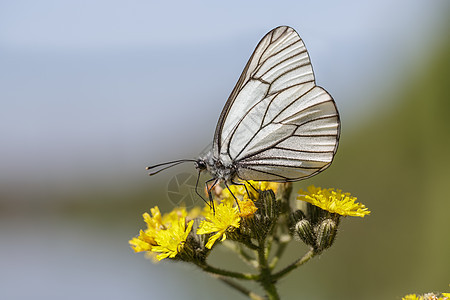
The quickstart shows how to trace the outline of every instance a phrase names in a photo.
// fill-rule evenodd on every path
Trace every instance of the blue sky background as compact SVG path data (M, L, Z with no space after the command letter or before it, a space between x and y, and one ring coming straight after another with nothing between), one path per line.
M332 94L342 115L344 135L396 104L382 99L420 69L447 30L450 2L446 1L308 1L91 1L0 1L0 165L1 213L0 280L5 286L0 289L0 298L13 299L93 299L97 297L113 299L135 298L150 299L163 296L197 298L201 293L188 287L203 276L179 265L151 265L141 257L123 259L123 251L130 252L128 248L117 250L117 239L112 236L111 229L120 232L125 225L120 223L113 228L92 230L88 222L68 221L59 215L49 213L52 203L77 202L78 198L53 196L71 194L82 189L106 190L118 194L130 187L149 183L144 167L149 164L180 158L193 158L210 143L220 111L254 48L266 32L279 25L288 25L296 29L304 40L311 57L317 82ZM227 299L229 294L217 295L215 291L228 291L226 287L213 284L210 290L204 290L202 295ZM173 278L176 289L167 289L167 277Z

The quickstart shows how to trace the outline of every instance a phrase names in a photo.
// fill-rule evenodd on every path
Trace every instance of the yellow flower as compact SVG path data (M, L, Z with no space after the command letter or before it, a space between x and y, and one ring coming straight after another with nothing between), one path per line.
M216 233L210 237L206 245L206 248L211 249L215 242L222 236L221 242L226 239L226 232L233 230L239 227L240 218L239 211L237 207L230 204L231 202L223 203L215 207L215 213L207 213L205 216L206 219L201 222L197 231L197 234L201 234Z
M143 213L143 218L147 225L147 229L145 231L141 230L139 236L129 241L129 243L135 252L150 251L153 245L157 245L156 244L155 238L159 230L164 227L161 214L157 206L151 209L152 217L147 213Z
M352 216L356 216L363 217L371 213L363 204L355 202L358 199L355 197L351 197L349 193L344 193L340 190L330 189L322 189L319 187L309 186L307 191L300 190L296 199L308 202L332 213L336 213L345 216L347 215Z
M194 222L192 219L186 226L185 218L180 218L177 222L173 223L171 228L166 230L161 230L155 238L157 245L152 247L151 251L159 253L157 256L158 261L168 257L173 258L182 250L187 237L191 230Z
M191 221L186 225L186 219L187 213L184 207L178 207L169 213L162 215L158 207L156 206L150 210L152 215L151 217L147 212L142 215L147 225L147 229L141 230L139 236L134 238L129 241L131 248L136 252L141 252L143 251L161 253L157 256L158 261L167 257L174 258L183 248L183 246L189 233L192 229L193 221Z

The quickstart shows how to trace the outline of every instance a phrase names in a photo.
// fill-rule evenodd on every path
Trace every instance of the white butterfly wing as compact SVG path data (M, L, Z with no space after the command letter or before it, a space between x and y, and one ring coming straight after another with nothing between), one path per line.
M330 165L337 148L340 129L339 116L334 101L323 88L315 86L314 74L306 48L300 37L292 28L283 26L274 29L263 38L253 53L223 110L216 130L212 153L226 164L236 164L238 177L245 180L274 181L294 181L309 177L321 171Z

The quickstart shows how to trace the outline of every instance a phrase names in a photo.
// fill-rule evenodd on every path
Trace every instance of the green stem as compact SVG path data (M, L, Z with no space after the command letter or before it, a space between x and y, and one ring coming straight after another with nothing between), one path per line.
M256 250L258 249L258 246L254 244L249 240L250 241L246 241L242 243L247 246L249 249Z
M264 241L260 241L259 244L258 253L259 267L260 269L259 280L258 280L264 289L266 293L269 300L279 300L280 298L277 291L275 284L276 281L271 273L271 269L268 265L266 253L266 249Z
M293 263L282 270L274 274L273 275L273 279L276 280L277 280L293 270L302 265L308 261L316 255L316 251L315 253L314 249L310 249L304 256Z
M197 265L205 271L211 273L224 276L240 279L247 280L254 280L258 279L258 277L260 276L246 273L241 273L229 271L214 267L209 265L205 263L206 264L201 265Z
M265 260L268 261L268 260L273 243L273 239L267 239L267 243L265 244L267 244L265 252Z
M251 299L256 300L264 300L264 298L257 294L250 291L234 281L227 278L225 278L219 275L213 274L209 274L212 276L220 280L229 286L233 288L238 291L247 296Z

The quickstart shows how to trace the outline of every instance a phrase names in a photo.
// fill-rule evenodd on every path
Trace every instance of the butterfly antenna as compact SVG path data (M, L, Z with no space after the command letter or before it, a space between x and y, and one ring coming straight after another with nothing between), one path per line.
M156 171L152 172L149 173L150 176L158 174L160 172L177 165L186 162L196 162L196 160L190 159L182 159L184 160L179 160L162 163L147 167L146 166L146 170L150 170L164 166L166 166Z

